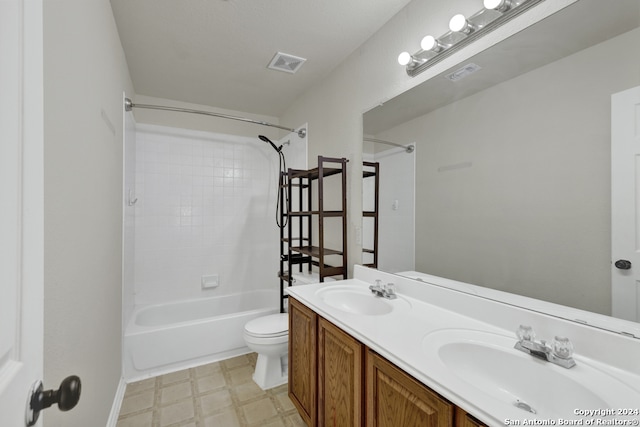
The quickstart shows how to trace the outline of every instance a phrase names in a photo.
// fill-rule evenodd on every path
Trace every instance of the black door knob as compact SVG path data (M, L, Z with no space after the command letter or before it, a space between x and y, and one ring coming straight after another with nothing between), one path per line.
M33 391L30 400L27 421L27 426L34 426L39 416L40 411L49 407L56 403L61 411L67 411L75 407L80 399L81 389L81 382L78 376L73 375L66 378L62 381L58 390L51 390L43 391L43 383L39 381L37 386Z
M623 270L627 270L631 268L632 264L630 261L626 260L617 260L614 264L616 268Z

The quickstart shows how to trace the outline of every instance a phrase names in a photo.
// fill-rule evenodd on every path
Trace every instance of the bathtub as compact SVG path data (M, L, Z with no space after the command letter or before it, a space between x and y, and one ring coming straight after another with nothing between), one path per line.
M124 377L128 382L162 374L220 360L250 352L243 339L243 329L246 322L255 318L279 312L278 291L258 290L223 296L190 300L153 305L136 306L124 333Z

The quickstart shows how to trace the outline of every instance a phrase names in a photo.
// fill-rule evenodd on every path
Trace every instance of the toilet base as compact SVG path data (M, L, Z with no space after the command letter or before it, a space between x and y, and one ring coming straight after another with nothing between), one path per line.
M256 363L256 367L252 379L262 390L266 390L284 384L288 382L288 365L287 361L288 353L278 356L276 355L268 356L264 354L259 354Z

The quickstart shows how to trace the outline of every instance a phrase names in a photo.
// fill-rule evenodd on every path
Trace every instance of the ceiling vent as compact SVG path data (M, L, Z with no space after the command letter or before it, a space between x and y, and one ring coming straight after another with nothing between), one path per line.
M307 59L287 54L281 52L277 52L269 64L267 68L275 70L282 71L289 73L296 73L302 65Z
M445 77L454 82L456 82L481 69L481 67L474 63L469 63L463 67L445 76Z

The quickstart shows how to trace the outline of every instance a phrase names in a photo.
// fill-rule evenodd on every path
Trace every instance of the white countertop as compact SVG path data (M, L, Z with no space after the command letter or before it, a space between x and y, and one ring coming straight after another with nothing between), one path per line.
M549 412L533 415L497 399L479 385L475 386L449 369L429 347L429 343L445 335L454 336L457 331L472 331L511 345L516 343L515 329L521 324L533 325L542 339L552 334L569 336L576 346L576 367L560 373L578 378L586 367L604 372L611 376L617 393L629 386L629 392L616 397L616 409L626 407L640 409L640 401L629 400L623 396L635 396L635 392L640 393L640 340L598 330L475 296L441 288L371 269L356 266L355 273L356 279L291 287L289 294L375 351L436 392L490 426L506 425L510 419L521 423L525 420L550 419L558 422L560 418L569 419L574 410L594 410L603 408L585 407L572 407L582 403L578 400L572 401L571 412ZM368 288L376 279L396 283L398 300L384 300L398 308L385 315L372 315L352 314L328 305L316 293L328 287L350 287L368 292ZM565 368L539 361L528 355L514 350L516 357L522 357L524 365L544 363L552 373ZM608 353L601 350L602 345L609 346ZM625 418L629 420L640 419L639 415ZM585 344L593 340L598 340L593 346ZM625 354L608 356L619 352ZM549 388L549 393L557 392Z

